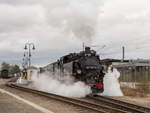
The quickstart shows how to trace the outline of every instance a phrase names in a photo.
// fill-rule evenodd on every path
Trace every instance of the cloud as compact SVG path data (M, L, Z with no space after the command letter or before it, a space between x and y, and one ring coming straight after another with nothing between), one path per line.
M7 32L7 33L10 32L17 32L22 31L28 29L33 26L37 24L41 24L44 20L43 9L42 7L38 5L30 6L15 6L4 4L0 4L0 32L4 33Z
M12 0L14 1L10 0L0 0L0 4L4 4L15 5L29 5L38 3L40 0Z
M34 42L36 47L35 61L33 60L34 63L39 65L50 61L49 58L54 56L53 61L63 55L67 54L71 52L76 52L82 49L82 42L86 42L86 45L98 45L98 47L93 49L99 50L98 52L102 54L102 58L121 58L121 47L125 45L126 51L126 58L136 58L140 57L145 58L149 58L149 47L150 35L149 31L150 27L150 10L149 6L150 4L149 0L141 1L143 0L113 0L115 1L107 0L103 1L97 0L54 0L41 0L43 1L35 0L0 0L0 51L5 51L7 53L11 52L12 56L15 56L15 54L20 54L19 59L22 59L23 49L26 42ZM106 45L104 49L99 49L104 45ZM9 54L4 54L9 58ZM2 61L5 56L1 56ZM0 52L1 55L4 52ZM7 60L10 62L12 60ZM12 57L9 59L13 59Z
M127 1L122 1L116 0L114 1L107 1L104 5L103 9L104 13L103 14L99 16L99 24L97 28L97 37L95 41L95 44L103 45L103 44L107 45L102 51L101 49L101 53L106 54L102 57L105 58L107 57L112 58L121 58L122 45L123 46L125 46L126 50L126 58L149 58L149 52L148 52L150 47L148 43L150 41L149 37L150 35L149 31L150 25L150 19L149 15L150 11L148 6L150 5L150 2L148 1L143 2L139 0L136 2L135 0ZM142 52L144 51L145 53Z

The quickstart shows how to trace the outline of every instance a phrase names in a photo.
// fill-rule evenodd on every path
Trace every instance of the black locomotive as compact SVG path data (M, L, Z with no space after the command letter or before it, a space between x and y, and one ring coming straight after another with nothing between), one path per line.
M101 65L99 56L96 53L96 51L90 49L90 47L85 47L85 50L80 52L81 53L71 53L68 55L61 57L58 61L46 66L46 67L42 68L46 71L49 71L53 73L54 75L57 71L57 75L59 73L60 76L64 76L69 74L69 75L74 77L76 81L82 81L86 84L90 86L92 91L92 94L102 93L104 89L103 84L103 79L104 75L103 70L103 66Z

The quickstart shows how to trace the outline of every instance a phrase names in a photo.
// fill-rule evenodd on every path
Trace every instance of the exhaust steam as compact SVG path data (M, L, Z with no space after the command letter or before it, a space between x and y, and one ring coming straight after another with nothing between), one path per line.
M73 78L74 77L68 76L70 75L66 76L60 78L60 77L55 75L55 76L51 74L45 73L46 74L42 74L38 75L36 74L31 77L32 81L33 81L32 86L33 87L39 90L45 91L47 92L56 94L69 97L75 97L79 98L84 97L89 94L91 93L91 91L90 87L84 84L83 82L79 81L75 82Z
M41 74L34 73L31 78L32 82L31 86L29 87L34 87L36 89L60 95L70 97L75 97L79 98L84 97L87 95L91 94L91 90L89 86L88 86L84 83L80 81L75 81L73 77L68 74L68 75L59 77L59 73L57 73L54 75L51 73L47 73L49 72ZM115 68L109 67L107 73L105 74L104 81L104 92L101 94L99 95L108 96L123 96L123 94L120 88L120 83L119 85L118 78L120 77L120 73Z
M103 91L102 95L107 96L123 96L123 94L120 88L120 85L118 79L120 76L120 74L117 69L110 67L109 66L107 73L105 74L104 81L104 93Z

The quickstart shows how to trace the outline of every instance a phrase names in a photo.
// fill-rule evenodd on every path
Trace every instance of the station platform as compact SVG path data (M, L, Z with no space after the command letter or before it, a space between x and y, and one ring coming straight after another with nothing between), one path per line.
M31 106L24 103L12 97L5 93L0 92L0 113L42 113Z

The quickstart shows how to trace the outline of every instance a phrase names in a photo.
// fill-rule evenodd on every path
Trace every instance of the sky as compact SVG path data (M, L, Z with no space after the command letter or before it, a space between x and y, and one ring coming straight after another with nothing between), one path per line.
M84 0L20 0L0 0L0 63L4 61L13 64L17 64L21 66L24 52L25 52L24 47L26 43L34 43L36 49L32 51L32 64L38 66L43 66L58 59L62 56L67 54L71 52L77 52L82 50L82 43L84 42L86 46L90 46L97 51L102 59L107 58L122 58L122 46L126 47L125 48L125 58L128 59L150 59L150 18L150 0Z

